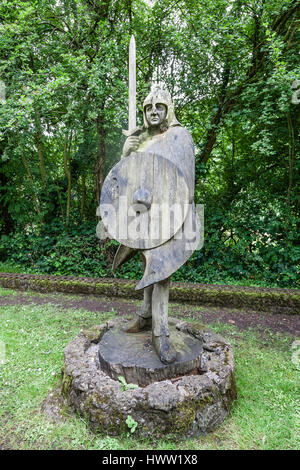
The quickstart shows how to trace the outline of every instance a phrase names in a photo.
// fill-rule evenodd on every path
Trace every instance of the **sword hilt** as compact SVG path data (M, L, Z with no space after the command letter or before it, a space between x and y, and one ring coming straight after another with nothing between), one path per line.
M125 135L127 137L136 135L137 136L141 134L143 129L142 128L141 126L138 126L130 130L122 130L123 135Z

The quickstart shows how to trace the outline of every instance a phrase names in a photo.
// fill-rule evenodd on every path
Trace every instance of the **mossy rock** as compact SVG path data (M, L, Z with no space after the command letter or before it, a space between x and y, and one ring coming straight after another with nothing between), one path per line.
M168 436L184 437L204 434L214 430L228 416L236 395L232 346L223 338L203 326L196 331L197 326L193 325L192 331L206 344L210 347L203 351L203 362L206 367L192 374L167 380L163 380L134 388L124 388L119 380L110 377L102 370L98 358L98 341L103 333L120 326L120 320L113 321L84 330L65 347L64 358L62 392L71 407L88 420L93 430L104 432L110 435L117 435L129 430L126 421L129 415L137 424L134 434L139 436L160 438ZM181 322L177 325L179 331L188 331L190 324Z

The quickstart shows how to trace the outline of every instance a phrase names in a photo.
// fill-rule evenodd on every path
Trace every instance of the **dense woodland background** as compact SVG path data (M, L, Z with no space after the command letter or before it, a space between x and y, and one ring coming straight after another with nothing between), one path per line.
M300 202L299 183L299 127L300 91L292 89L293 81L300 79L299 34L299 0L162 0L154 2L138 0L47 0L23 1L2 0L0 7L0 159L0 260L3 270L112 277L111 262L118 243L110 241L100 243L96 236L96 214L102 183L107 173L119 159L124 140L122 129L127 129L128 73L128 46L131 33L135 33L137 48L139 122L143 122L141 104L153 82L159 80L166 84L174 98L178 119L192 134L196 148L196 178L195 201L205 205L205 244L173 278L179 280L289 287L298 287L300 250L298 230ZM118 276L137 278L142 274L139 259L134 259L117 272Z

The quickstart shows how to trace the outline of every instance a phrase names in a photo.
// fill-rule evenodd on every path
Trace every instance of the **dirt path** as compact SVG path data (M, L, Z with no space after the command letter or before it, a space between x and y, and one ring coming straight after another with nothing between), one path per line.
M222 308L170 303L170 314L186 317L198 319L203 323L208 323L212 324L218 322L232 324L243 330L250 328L255 328L261 331L267 329L269 329L275 332L286 333L295 336L300 336L300 317L296 315L276 314L262 313L251 310ZM61 308L72 309L84 309L89 311L102 313L114 309L119 315L134 314L141 302L129 299L112 298L83 295L69 296L61 294L49 294L17 293L12 296L0 296L0 305L21 305L33 303L37 305L43 305L49 303L56 305Z

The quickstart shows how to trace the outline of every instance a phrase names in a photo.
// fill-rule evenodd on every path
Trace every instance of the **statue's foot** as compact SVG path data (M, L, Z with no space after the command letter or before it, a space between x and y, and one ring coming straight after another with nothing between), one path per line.
M152 318L144 318L139 315L136 315L136 317L129 325L124 327L123 331L127 333L136 333L144 330L149 327L150 329L152 322Z
M176 361L176 352L168 336L164 335L158 336L154 336L153 334L152 339L152 343L157 354L162 363L166 364L170 364Z

